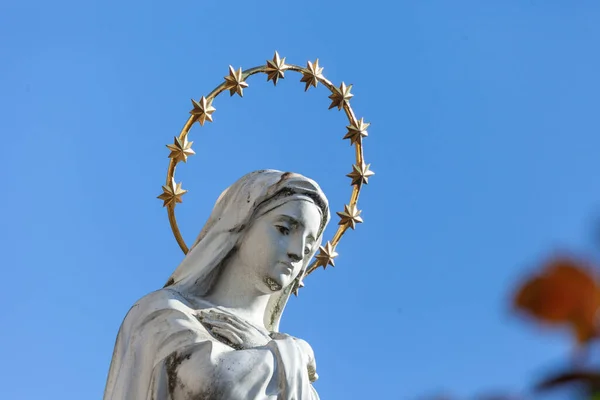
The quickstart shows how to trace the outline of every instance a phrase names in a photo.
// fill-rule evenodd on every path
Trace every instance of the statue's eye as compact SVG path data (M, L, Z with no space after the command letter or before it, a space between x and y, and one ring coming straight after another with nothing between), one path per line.
M290 231L289 228L285 227L286 226L277 225L276 227L279 232L283 235L288 235Z
M304 255L306 255L310 254L311 250L309 247L306 247L304 253Z

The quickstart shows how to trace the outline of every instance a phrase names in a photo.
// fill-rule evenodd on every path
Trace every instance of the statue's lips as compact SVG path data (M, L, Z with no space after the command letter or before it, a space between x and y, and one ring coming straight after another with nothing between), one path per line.
M293 272L294 268L291 263L287 262L280 261L278 264L282 265L284 268L284 272L289 273Z

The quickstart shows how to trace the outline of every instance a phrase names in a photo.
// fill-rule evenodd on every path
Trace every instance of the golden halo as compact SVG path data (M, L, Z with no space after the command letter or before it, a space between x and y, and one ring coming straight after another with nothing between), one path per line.
M355 163L347 176L351 179L352 191L349 203L344 206L344 210L336 213L340 218L338 229L332 238L321 246L318 253L303 275L307 276L321 266L325 268L329 265L334 266L334 258L339 255L335 250L341 238L348 228L355 229L357 223L363 223L357 204L362 184L368 184L368 179L374 174L364 160L362 140L368 136L367 129L370 124L356 118L348 100L355 95L350 93L352 85L346 85L343 81L338 88L324 77L318 59L314 63L309 60L306 67L288 64L276 51L274 57L264 65L244 70L240 68L236 71L231 65L229 69L229 75L225 77L225 81L218 86L206 97L202 96L199 101L192 100L193 108L190 112L191 115L178 136L174 138L174 142L168 145L170 161L167 174L166 183L162 188L164 192L157 197L163 201L163 205L167 210L170 224L175 237L184 254L188 253L188 248L180 233L175 216L175 205L182 202L182 196L188 191L182 189L181 183L176 183L174 176L177 164L182 161L187 162L187 157L195 154L191 148L192 142L188 142L188 134L193 124L197 122L202 126L207 121L212 122L212 114L217 110L212 106L214 98L228 89L232 97L235 93L243 97L243 89L248 87L247 78L258 73L267 73L267 81L272 81L275 86L279 79L283 79L286 71L294 71L302 74L301 82L305 83L305 92L311 86L317 87L319 82L330 91L331 104L328 109L336 108L344 110L350 123L346 128L347 132L343 139L348 139L355 148ZM299 278L299 287L303 286Z

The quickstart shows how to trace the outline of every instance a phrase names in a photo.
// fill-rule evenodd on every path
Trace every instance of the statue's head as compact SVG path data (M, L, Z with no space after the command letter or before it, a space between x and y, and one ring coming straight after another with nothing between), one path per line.
M172 286L183 292L202 297L208 294L218 278L221 270L234 260L239 274L262 293L272 294L272 315L265 316L266 325L276 326L281 312L294 282L305 269L320 245L324 229L329 219L329 211L327 199L316 182L299 174L270 170L262 170L247 174L224 191L218 199L209 218L189 252L169 280L166 286Z
M296 196L292 195L272 209L270 202L265 204L267 210L251 221L249 226L245 230L236 247L235 264L244 270L238 273L260 292L267 294L281 290L291 284L298 276L318 246L317 243L323 212L310 197L302 196Z

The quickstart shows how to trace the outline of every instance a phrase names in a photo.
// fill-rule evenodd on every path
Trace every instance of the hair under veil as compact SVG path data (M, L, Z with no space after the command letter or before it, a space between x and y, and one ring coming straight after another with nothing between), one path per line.
M302 274L321 242L324 229L330 217L327 199L317 183L310 179L298 174L273 170L261 170L247 174L224 191L218 199L210 216L187 255L171 276L166 285L182 294L201 297L207 294L219 276L221 267L236 248L247 227L259 216L286 202L296 199L305 199L315 203L321 212L321 223L313 253L305 259ZM269 300L263 321L268 330L277 331L282 313L295 283L272 295Z

